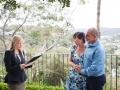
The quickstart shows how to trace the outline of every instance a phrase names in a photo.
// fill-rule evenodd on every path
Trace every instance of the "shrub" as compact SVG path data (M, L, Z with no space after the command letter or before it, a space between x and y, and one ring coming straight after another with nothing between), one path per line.
M7 85L3 83L0 83L0 90L8 90Z
M26 90L64 90L64 88L62 87L55 86L57 87L52 86L40 85L41 86L35 85L26 85ZM4 83L0 83L0 90L8 90L7 85Z

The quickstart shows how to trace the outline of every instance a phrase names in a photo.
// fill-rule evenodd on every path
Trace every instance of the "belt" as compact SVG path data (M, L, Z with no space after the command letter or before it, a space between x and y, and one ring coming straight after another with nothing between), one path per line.
M88 77L93 77L96 78L94 77L98 78L106 75L104 74L103 74L99 76L90 76Z

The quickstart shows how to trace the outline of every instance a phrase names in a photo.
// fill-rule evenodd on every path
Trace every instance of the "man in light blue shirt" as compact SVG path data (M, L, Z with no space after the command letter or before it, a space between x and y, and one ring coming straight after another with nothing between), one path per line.
M102 90L102 88L104 85L106 81L106 76L105 78L104 70L105 56L106 56L104 47L103 46L100 42L99 37L99 31L95 28L89 28L86 35L86 39L88 42L87 47L86 45L86 49L84 53L84 69L81 69L80 72L88 77L86 79L87 90Z

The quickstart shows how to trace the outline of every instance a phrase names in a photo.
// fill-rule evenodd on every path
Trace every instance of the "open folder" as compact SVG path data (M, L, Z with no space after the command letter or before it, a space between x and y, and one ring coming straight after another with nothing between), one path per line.
M33 57L25 63L26 65L26 67L32 65L32 63L36 61L37 59L43 55L44 54L39 54L41 55L37 55Z

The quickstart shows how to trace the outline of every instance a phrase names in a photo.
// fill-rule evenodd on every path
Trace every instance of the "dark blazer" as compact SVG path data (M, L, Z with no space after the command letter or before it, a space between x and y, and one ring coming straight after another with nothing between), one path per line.
M19 59L19 58L16 57L14 53L14 50L7 50L6 52L5 50L4 61L7 74L4 79L4 81L5 83L18 84L23 82L26 81L27 77L25 73L24 69L22 69L20 68L20 64L24 64L25 62L25 60L21 52L19 51L21 59L21 63Z

